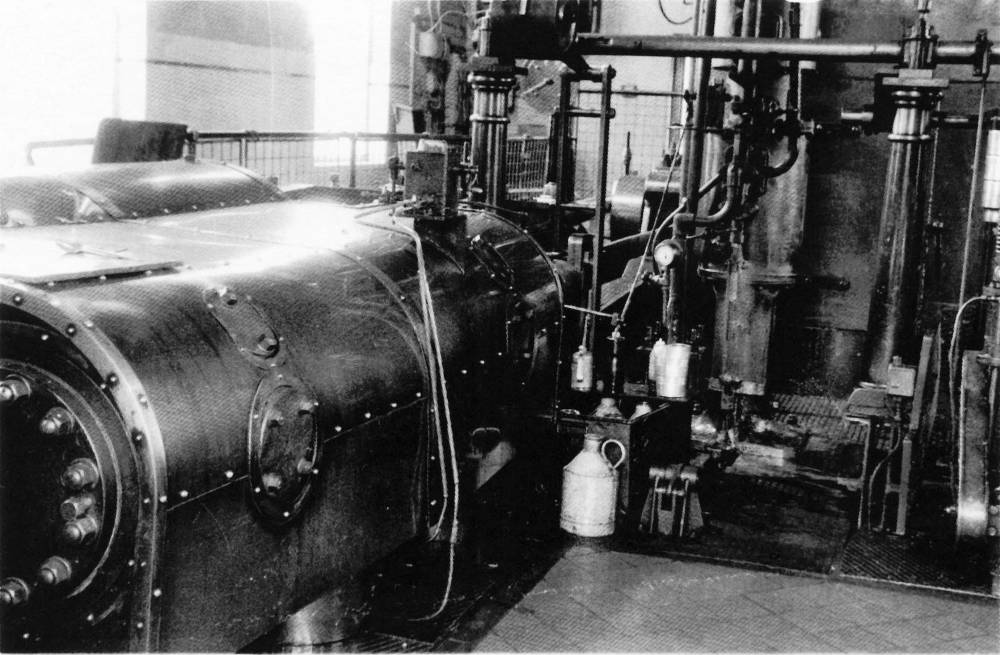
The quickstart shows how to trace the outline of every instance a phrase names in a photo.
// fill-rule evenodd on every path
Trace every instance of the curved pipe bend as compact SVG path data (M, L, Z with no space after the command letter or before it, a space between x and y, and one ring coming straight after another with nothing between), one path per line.
M779 176L789 171L796 162L799 154L798 138L799 134L790 134L787 136L788 146L788 153L786 158L782 163L777 166L766 166L762 168L762 173L764 177L771 178Z
M736 190L740 183L739 171L735 161L731 161L727 169L726 188L726 196L723 205L715 212L704 217L695 217L694 224L702 227L713 226L727 219L734 210L736 203Z

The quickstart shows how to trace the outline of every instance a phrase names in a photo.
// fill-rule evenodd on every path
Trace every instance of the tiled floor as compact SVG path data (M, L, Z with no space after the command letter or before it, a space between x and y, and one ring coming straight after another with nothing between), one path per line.
M972 601L895 588L874 588L816 578L746 570L713 564L599 550L580 545L571 549L526 596L478 643L477 652L574 651L607 652L657 651L662 652L963 652L1000 653L1000 609L995 602Z

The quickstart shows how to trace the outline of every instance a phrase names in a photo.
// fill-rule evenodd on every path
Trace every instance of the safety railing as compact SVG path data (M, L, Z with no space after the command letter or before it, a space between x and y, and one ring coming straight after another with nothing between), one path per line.
M193 133L188 145L189 154L205 159L232 163L252 170L266 177L275 179L281 184L311 184L369 188L376 188L389 181L388 161L393 155L404 161L406 151L415 149L421 139L444 140L454 156L459 156L468 140L465 136L443 135L343 132L249 132L232 132Z
M252 170L283 185L299 184L345 186L351 188L377 189L391 180L387 163L392 156L404 162L406 152L416 149L421 139L446 141L453 162L461 161L467 150L469 138L461 135L443 135L354 132L243 132L190 132L185 154L203 159L230 163ZM541 192L546 180L548 138L523 136L510 138L507 151L508 187L510 197L518 199L536 196ZM93 146L94 139L29 142L26 151L27 164L34 165L41 151Z

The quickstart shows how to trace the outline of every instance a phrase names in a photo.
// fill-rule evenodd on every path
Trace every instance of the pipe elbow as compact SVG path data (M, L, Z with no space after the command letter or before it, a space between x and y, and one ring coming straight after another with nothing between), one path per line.
M789 171L796 162L799 156L798 135L788 135L788 153L786 158L779 166L763 166L762 173L765 178L771 178L779 176Z

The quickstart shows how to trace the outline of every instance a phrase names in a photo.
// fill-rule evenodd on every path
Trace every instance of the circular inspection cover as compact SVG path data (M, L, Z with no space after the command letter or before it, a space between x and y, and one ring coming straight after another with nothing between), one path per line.
M288 523L300 513L310 490L319 453L315 398L300 381L282 375L272 375L262 380L255 394L249 423L248 442L250 496L254 507L267 522L278 525Z

